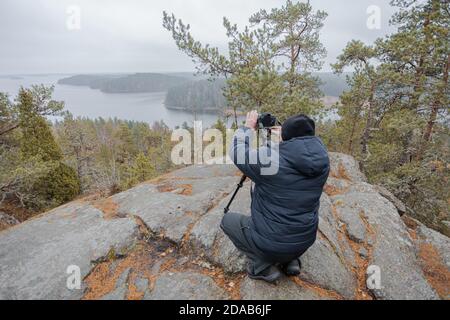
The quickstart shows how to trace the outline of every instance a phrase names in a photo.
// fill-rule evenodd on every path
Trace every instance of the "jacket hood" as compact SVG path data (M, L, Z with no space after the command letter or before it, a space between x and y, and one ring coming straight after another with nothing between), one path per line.
M297 171L306 176L313 177L320 175L329 170L330 165L327 150L320 138L313 136L308 136L306 137L300 137L285 141L280 143L280 156L284 158L293 169L294 167Z

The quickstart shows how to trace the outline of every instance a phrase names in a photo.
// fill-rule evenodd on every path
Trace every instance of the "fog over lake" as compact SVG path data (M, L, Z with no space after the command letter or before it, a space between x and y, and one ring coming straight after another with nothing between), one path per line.
M140 121L151 123L162 120L170 127L180 126L185 120L191 127L195 118L203 121L203 126L206 127L216 122L218 116L214 114L194 114L186 112L166 109L164 105L165 92L149 93L124 93L116 94L104 93L99 90L94 90L87 87L63 85L57 84L58 80L68 76L66 73L59 75L37 75L15 76L6 76L0 77L0 92L5 92L9 94L11 100L15 98L21 86L28 88L32 85L42 84L55 86L53 100L65 101L65 108L75 116L94 118L102 117L106 119L116 117L120 119Z

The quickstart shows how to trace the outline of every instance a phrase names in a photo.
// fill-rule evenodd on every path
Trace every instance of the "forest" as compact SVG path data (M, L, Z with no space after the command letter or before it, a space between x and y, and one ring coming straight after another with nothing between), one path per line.
M170 170L173 166L170 160L171 140L171 130L163 123L152 124L114 119L100 119L75 118L69 113L64 111L64 103L51 100L53 88L40 85L20 90L17 99L13 102L4 94L0 94L0 173L1 205L0 209L22 221L38 213L52 208L79 197L104 197L129 188L140 182L154 178ZM57 121L49 122L45 117L58 115Z
M213 81L204 80L192 81L176 86L170 88L166 95L165 104L166 108L171 108L175 109L188 110L192 112L207 112L207 111L220 113L226 109L227 103L223 93L226 84L224 79L217 79Z
M334 106L325 106L322 101L324 94L320 79L315 74L322 66L326 51L320 40L320 32L326 22L327 12L315 10L310 4L288 0L282 7L269 10L260 10L250 17L248 26L241 29L225 17L222 23L229 40L226 52L197 41L192 34L189 25L164 11L163 26L172 36L177 47L195 62L199 74L212 79L222 78L223 97L207 91L209 84L206 80L198 85L203 95L212 96L220 106L226 101L226 107L234 111L237 126L237 111L255 109L274 113L281 121L296 113L304 113L316 118L319 134L329 150L347 153L357 158L370 183L384 186L405 203L410 214L429 226L449 235L450 207L450 160L449 85L448 78L450 62L450 12L447 0L410 1L391 0L398 12L390 19L395 32L372 43L365 43L357 39L350 41L332 66L334 74L346 77L347 85ZM164 123L151 124L113 119L92 119L76 118L64 111L64 103L52 100L52 88L41 86L21 89L17 97L0 94L0 211L13 214L21 220L79 197L93 196L102 197L120 191L174 169L170 161L171 131ZM167 104L180 104L192 85L180 82L175 95L171 95ZM117 79L109 79L107 84L98 84L98 79L91 79L85 84L102 87L107 91L121 90ZM144 89L135 82L138 74L126 80L134 93ZM339 115L337 120L326 119L330 111ZM187 107L202 97L190 96ZM157 85L171 90L166 79ZM57 121L49 122L49 117L59 116ZM217 128L224 129L222 121L218 121Z
M220 113L226 112L228 107L228 102L223 93L226 88L226 80L222 78L217 79L201 80L194 80L171 87L169 89L166 95L165 104L167 108L180 109L193 112L210 112L214 111ZM341 95L348 87L345 78L350 73L339 74L322 72L312 74L318 79L318 85L320 90L324 96L337 97Z
M122 74L76 75L58 80L58 84L78 86L87 86L93 89L97 89L105 93L135 93L158 92L166 91L170 88L179 85L188 81L186 77L181 76L153 73L138 73L134 74Z

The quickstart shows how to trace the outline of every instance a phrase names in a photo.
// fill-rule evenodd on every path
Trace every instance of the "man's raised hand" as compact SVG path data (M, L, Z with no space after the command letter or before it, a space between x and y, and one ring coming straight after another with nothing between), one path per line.
M256 129L258 117L258 112L255 110L253 110L248 113L247 112L246 124L245 122L245 127L247 127L251 129Z

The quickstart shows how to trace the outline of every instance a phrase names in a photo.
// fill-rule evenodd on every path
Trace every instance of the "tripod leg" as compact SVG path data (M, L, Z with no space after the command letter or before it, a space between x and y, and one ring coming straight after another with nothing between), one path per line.
M241 178L240 182L238 183L237 187L234 192L230 200L227 205L224 209L224 212L225 214L229 212L230 207L234 199L240 188L242 188L244 183L247 178L244 174Z

